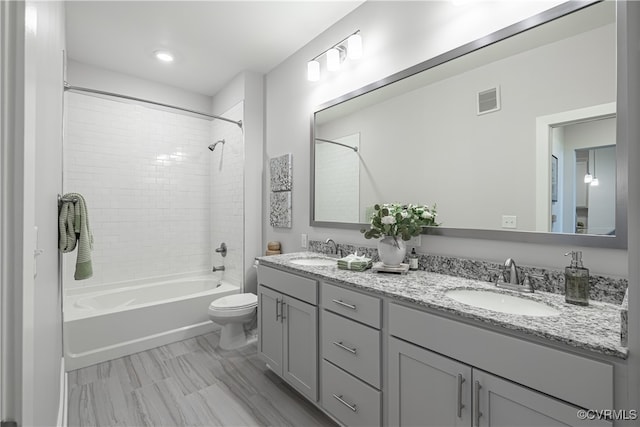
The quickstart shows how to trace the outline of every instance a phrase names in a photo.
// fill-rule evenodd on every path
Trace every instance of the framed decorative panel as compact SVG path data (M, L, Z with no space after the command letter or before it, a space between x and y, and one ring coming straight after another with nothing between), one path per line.
M292 228L292 214L291 191L282 191L280 192L272 192L270 196L270 225L274 227L285 228Z
M292 154L289 153L284 155L270 159L270 166L271 188L271 192L292 191Z

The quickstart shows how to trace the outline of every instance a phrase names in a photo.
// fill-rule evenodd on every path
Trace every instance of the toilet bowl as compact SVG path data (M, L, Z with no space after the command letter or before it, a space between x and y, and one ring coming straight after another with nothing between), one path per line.
M256 294L246 293L226 296L215 300L210 304L208 311L210 320L222 327L221 331L219 344L220 348L227 350L236 349L244 346L249 343L244 328L244 324L252 321L256 315L258 302Z

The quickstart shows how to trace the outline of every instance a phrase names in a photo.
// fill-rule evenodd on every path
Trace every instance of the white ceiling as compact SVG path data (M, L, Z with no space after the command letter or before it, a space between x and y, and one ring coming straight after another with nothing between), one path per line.
M66 22L67 54L70 59L206 95L213 95L241 71L267 73L322 32L360 5L365 0L321 1L237 1L67 1L66 6ZM169 50L177 57L171 64L160 63L152 53L160 49Z

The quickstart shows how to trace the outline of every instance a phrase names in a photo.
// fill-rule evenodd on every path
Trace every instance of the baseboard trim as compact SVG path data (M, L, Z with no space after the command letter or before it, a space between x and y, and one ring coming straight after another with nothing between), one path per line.
M59 426L67 426L67 414L68 392L68 376L65 370L65 366L64 357L61 358L60 375L60 394L58 415L57 424ZM5 427L4 424L0 427ZM5 426L8 427L14 427L12 426Z

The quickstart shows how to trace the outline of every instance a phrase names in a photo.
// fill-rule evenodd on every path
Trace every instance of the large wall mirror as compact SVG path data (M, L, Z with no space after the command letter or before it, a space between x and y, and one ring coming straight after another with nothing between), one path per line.
M567 3L318 107L312 117L311 166L311 226L359 228L366 224L374 204L388 202L437 204L439 226L426 232L450 236L621 248L626 246L626 184L626 166L616 134L616 3L611 1Z

